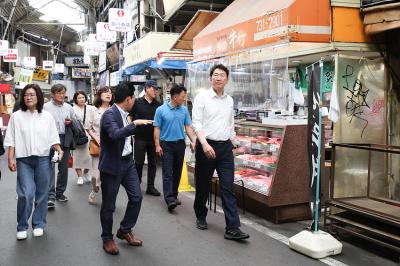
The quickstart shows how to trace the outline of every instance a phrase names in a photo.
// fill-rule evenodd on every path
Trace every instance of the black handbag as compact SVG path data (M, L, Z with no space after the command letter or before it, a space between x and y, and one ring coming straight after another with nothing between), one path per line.
M78 127L75 134L75 141L76 145L85 145L89 140L87 134L86 136L86 131L83 126L81 122L78 119L77 121L77 127ZM84 110L84 114L83 123L85 123L86 115L86 106L85 104Z

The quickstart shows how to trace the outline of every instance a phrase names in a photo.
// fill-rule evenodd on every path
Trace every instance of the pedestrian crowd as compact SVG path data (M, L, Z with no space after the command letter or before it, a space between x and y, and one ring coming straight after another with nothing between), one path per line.
M147 156L147 180L146 195L162 196L155 184L157 160L162 161L162 194L168 211L173 213L177 207L182 204L178 196L178 191L186 148L186 135L190 141L190 148L196 155L195 176L196 191L194 205L194 211L196 218L195 226L202 231L208 229L206 204L210 190L211 179L215 171L218 175L226 226L224 237L230 240L241 240L249 238L248 234L240 230L240 223L233 186L234 182L234 146L232 141L235 136L233 100L224 90L229 78L229 71L224 65L218 64L210 69L210 88L199 93L193 103L192 119L185 104L187 91L183 85L174 84L170 90L170 99L162 104L156 98L160 88L155 80L148 80L144 86L144 96L135 100L134 87L122 82L113 90L108 87L100 88L95 95L93 105L88 104L88 95L83 91L76 91L73 97L73 107L65 101L67 88L61 84L54 84L51 89L51 100L46 103L42 90L35 84L27 84L22 91L18 110L12 114L4 138L4 146L8 148L8 169L17 173L16 191L17 195L17 229L16 238L21 241L28 237L29 219L31 219L32 233L34 237L42 236L46 227L48 210L55 208L57 202L65 202L69 200L65 193L68 181L68 170L71 159L77 175L76 184L91 183L91 190L88 196L88 204L101 203L100 216L102 245L105 252L115 255L119 253L112 230L116 199L121 184L126 191L128 198L125 215L115 236L133 246L141 246L143 242L132 233L139 216L142 200L141 184L143 179L143 170ZM4 153L2 136L0 133L0 155Z

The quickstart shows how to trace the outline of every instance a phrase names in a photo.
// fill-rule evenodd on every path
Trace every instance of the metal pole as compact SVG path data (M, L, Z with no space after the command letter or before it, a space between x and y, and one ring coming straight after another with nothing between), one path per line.
M16 5L18 0L15 0L13 4L9 19L8 20L6 28L4 32L3 37L2 39L4 40L7 33L8 28L11 22L15 9Z

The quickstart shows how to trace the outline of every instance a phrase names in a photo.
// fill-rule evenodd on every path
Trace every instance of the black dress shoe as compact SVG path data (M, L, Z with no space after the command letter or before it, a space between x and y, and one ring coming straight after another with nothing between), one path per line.
M177 205L176 201L172 201L167 204L168 208L168 211L171 212L175 209Z
M146 194L154 196L159 196L162 194L154 187L149 187L148 189L147 187Z
M201 230L205 230L209 228L208 227L207 223L205 219L197 219L196 223L196 227Z
M176 201L177 205L181 205L182 204L181 200L177 198Z
M232 240L242 240L247 239L249 238L249 234L243 232L238 228L236 229L232 229L226 230L224 237L225 239Z

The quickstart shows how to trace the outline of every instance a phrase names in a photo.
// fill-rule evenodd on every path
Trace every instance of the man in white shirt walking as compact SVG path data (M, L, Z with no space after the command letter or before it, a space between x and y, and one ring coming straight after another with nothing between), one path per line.
M196 149L196 162L195 169L196 191L194 206L197 219L196 225L198 229L205 230L208 226L206 221L207 211L206 203L209 193L211 179L215 169L218 174L223 208L225 216L226 224L225 239L234 240L241 240L249 238L248 234L243 232L239 229L240 223L236 205L236 198L233 191L234 175L234 166L233 145L231 140L235 137L234 124L234 107L232 97L228 95L223 91L228 81L229 71L224 65L219 64L212 67L210 71L210 76L212 88L199 93L195 98L192 112L193 120L193 126L197 136Z

